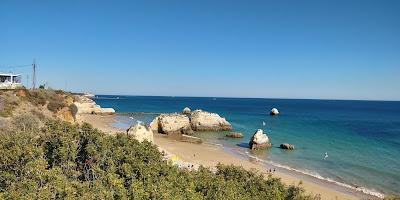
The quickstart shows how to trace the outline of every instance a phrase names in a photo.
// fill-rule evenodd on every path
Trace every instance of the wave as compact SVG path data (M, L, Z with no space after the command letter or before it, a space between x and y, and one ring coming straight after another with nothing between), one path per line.
M244 155L243 152L238 151L234 151L244 156L246 156L261 162L265 164L267 164L290 171L298 173L309 176L331 183L359 192L361 192L368 195L374 196L380 198L384 198L384 194L381 193L373 189L371 189L363 187L352 186L352 185L337 181L333 180L332 178L324 177L319 174L316 172L305 170L301 170L285 165L280 164L269 160L264 160L257 157L258 156L251 155L249 151L245 151Z

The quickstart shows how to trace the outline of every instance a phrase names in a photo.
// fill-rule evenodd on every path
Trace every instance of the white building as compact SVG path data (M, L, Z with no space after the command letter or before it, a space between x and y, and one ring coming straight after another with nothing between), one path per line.
M21 75L19 74L8 73L4 73L0 72L0 89L14 89L19 88L23 86L21 82Z

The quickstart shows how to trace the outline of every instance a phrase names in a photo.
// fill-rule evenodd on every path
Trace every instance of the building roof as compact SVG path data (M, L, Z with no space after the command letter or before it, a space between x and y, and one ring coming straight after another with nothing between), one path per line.
M0 72L0 76L20 76L20 74L6 73Z

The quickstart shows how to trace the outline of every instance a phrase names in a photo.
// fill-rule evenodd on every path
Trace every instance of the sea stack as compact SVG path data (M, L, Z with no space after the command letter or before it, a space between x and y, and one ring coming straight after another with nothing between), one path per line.
M272 108L270 112L270 115L278 115L279 113L278 109L276 108Z
M265 134L264 134L263 130L259 129L254 133L254 134L251 139L249 143L250 149L255 150L263 149L271 147L271 144L269 143L269 139L267 135Z

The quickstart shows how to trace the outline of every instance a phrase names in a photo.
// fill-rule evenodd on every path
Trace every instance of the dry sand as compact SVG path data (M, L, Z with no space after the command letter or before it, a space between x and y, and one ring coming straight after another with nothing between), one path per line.
M211 167L215 166L219 163L226 164L231 164L244 167L246 169L255 170L268 175L268 166L258 162L256 159L252 160L240 158L231 154L220 147L212 144L194 144L177 141L160 134L154 134L154 142L161 148L175 155L184 162L192 163L196 165L202 165L207 167ZM299 184L300 180L302 183L302 187L309 193L320 195L321 199L326 200L339 200L368 199L377 199L359 192L314 178L294 173L287 170L274 167L277 171L272 175L279 178L287 185ZM114 116L112 115L105 116L97 115L81 115L80 120L91 124L95 127L108 133L124 132L125 131L111 126L114 121Z

